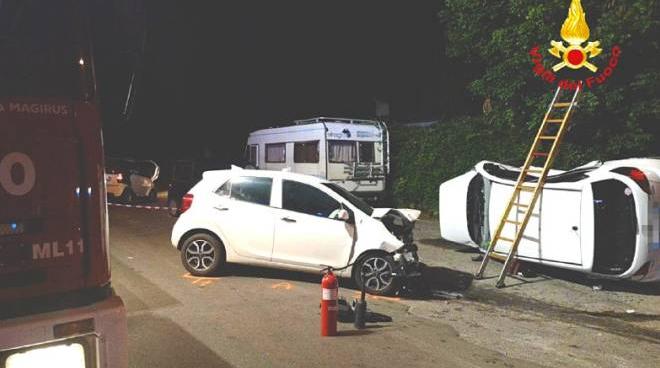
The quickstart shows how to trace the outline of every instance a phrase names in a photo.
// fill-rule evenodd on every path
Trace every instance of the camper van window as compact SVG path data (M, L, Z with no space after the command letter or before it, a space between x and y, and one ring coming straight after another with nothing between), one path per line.
M257 150L258 146L256 145L252 145L248 146L248 163L256 167L258 166Z
M277 144L266 144L266 162L271 163L286 163L286 148L284 143L279 143Z
M343 141L331 140L328 141L329 145L329 161L332 163L352 163L356 161L356 146L354 141Z
M319 141L313 141L311 142L298 142L294 144L294 163L319 163Z
M325 193L315 188L305 184L293 181L284 180L282 184L282 208L284 209L321 217L329 217L336 210L341 208L340 203Z
M374 161L374 142L358 142L359 148L359 162L364 163L373 163Z

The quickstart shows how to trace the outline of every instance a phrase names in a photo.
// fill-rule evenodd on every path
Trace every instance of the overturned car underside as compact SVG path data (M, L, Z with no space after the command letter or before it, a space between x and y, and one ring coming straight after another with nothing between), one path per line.
M520 244L517 255L519 259L616 278L630 278L648 281L660 278L656 265L660 263L658 206L658 173L660 169L660 159L632 159L604 163L594 162L569 171L551 170ZM493 162L483 161L476 165L474 170L444 183L440 187L440 230L442 238L486 250L512 192L521 169ZM505 254L509 248L499 243L495 250ZM537 181L536 177L528 177L527 182ZM515 233L512 224L508 235ZM516 216L524 215L520 209Z

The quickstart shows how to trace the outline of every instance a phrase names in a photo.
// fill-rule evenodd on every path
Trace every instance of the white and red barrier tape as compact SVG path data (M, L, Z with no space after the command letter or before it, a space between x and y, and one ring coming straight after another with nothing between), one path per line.
M108 206L123 207L132 208L136 208L152 210L170 210L170 208L165 206L161 206L141 205L134 205L128 204L112 203L108 202Z

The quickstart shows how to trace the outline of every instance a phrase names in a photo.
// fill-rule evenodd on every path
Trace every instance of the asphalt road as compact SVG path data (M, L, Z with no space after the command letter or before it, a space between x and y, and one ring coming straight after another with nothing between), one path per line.
M615 285L619 290L594 292L588 282L576 275L544 275L531 279L513 281L507 289L499 290L493 287L494 280L473 281L471 275L476 266L464 249L438 240L435 222L421 221L415 234L420 241L420 253L429 267L426 280L429 286L422 294L409 294L391 298L369 297L369 309L393 318L390 323L370 323L366 330L355 330L351 324L339 324L340 337L320 338L320 276L250 267L233 267L226 276L210 278L198 278L189 276L181 264L179 252L170 245L169 238L173 220L165 211L130 208L110 208L112 278L114 287L127 306L129 329L129 361L131 367L317 367L321 366L380 367L525 367L548 366L595 367L656 367L660 351L660 287ZM340 295L350 300L358 295L347 280L341 280ZM486 272L495 274L497 269L491 268Z

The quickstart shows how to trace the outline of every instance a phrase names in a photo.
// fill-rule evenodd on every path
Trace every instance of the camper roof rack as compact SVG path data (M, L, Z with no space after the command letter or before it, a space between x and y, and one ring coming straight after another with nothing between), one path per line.
M315 118L296 120L294 121L296 125L312 124L317 123L339 123L352 124L373 125L380 126L380 122L372 120L358 119L344 118L322 117L315 117Z

